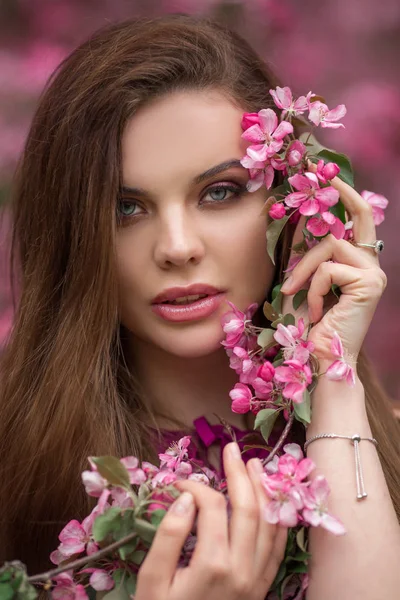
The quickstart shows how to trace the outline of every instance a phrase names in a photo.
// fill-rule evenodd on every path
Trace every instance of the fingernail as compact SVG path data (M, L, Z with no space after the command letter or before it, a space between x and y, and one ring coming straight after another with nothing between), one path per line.
M188 492L183 492L181 495L174 503L171 507L171 512L178 515L182 515L189 512L193 505L193 495Z
M250 461L249 460L249 465L254 474L260 474L264 472L264 469L261 460L257 458L255 458Z
M235 459L241 459L241 454L240 449L237 443L235 442L234 442L229 445L229 452L231 457Z
M293 282L293 277L291 276L289 276L283 284L281 288L282 293L283 292L289 289L291 286Z

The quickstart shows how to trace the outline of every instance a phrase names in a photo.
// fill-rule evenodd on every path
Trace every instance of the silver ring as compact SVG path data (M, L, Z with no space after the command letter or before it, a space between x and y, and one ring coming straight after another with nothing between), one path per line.
M382 252L384 248L384 244L383 240L378 240L372 243L364 243L354 242L354 245L361 247L373 248L375 253L378 254Z

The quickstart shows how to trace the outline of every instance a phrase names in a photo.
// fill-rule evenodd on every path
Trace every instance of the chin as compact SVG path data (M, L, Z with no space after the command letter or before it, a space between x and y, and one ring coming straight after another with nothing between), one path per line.
M157 346L170 354L183 358L199 358L207 356L214 353L219 350L223 350L221 343L225 336L219 324L212 332L210 327L199 328L195 331L177 332L177 336L172 332L164 340L161 335L157 341Z

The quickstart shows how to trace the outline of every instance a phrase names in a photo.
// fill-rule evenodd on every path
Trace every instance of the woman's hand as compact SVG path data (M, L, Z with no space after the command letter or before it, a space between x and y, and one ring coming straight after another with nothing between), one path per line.
M175 485L184 493L169 510L158 529L152 545L139 571L135 600L237 600L264 600L282 561L286 544L287 529L267 523L261 516L267 500L260 482L260 474L263 470L259 459L252 459L245 465L239 453L235 456L232 450L239 447L232 442L225 447L223 459L232 511L229 521L225 496L201 483L190 481L180 481ZM176 568L183 545L194 524L197 513L197 542L189 565L184 568ZM182 502L185 498L189 502L183 507Z
M307 298L309 322L315 323L307 338L315 344L315 353L325 366L331 364L334 358L331 352L331 343L333 330L337 331L342 341L345 354L349 362L355 362L371 322L379 300L386 286L387 280L386 275L379 266L379 260L373 249L358 247L345 240L338 240L331 234L309 250L293 270L282 291L285 295L282 311L295 313L296 319L306 315L304 305L297 311L293 311L291 299L296 292L305 287L308 279L312 277ZM340 197L353 223L353 234L356 242L370 243L376 240L376 233L371 207L352 187L336 177L330 183L340 192ZM330 290L332 284L337 284L342 292L339 301L331 302L328 310L324 309L324 297ZM305 218L301 218L295 233L293 245L302 240Z

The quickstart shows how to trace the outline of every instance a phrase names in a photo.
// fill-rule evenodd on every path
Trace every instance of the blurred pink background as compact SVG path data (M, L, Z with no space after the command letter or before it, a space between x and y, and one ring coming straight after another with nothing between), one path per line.
M388 284L367 337L367 347L385 387L396 405L400 406L400 323L398 301L400 295L398 226L400 213L400 204L397 197L400 186L400 91L399 73L400 45L400 2L396 0L337 0L330 2L315 0L174 0L2 0L0 6L0 203L6 203L9 196L14 167L25 138L37 99L50 73L67 53L98 28L110 22L134 16L151 16L171 12L184 12L214 16L242 33L272 65L283 83L292 87L296 94L306 93L310 90L325 97L330 108L344 102L349 110L344 120L346 129L318 133L321 141L351 157L356 174L356 186L359 191L365 189L384 194L390 202L384 223L378 228L378 238L386 241L380 264L388 276ZM0 346L5 343L12 316L6 261L6 222L0 233Z

